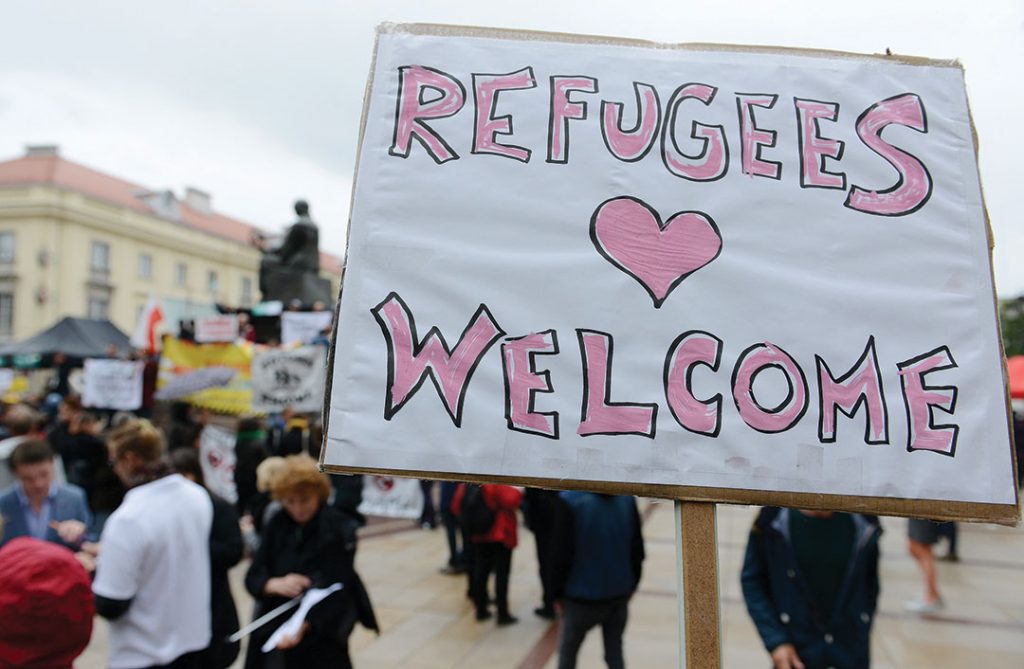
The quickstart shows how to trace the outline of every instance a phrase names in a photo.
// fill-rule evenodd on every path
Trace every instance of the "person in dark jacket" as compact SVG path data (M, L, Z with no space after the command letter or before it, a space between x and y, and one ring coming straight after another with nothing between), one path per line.
M555 518L552 529L551 584L553 598L562 602L563 613L559 644L559 669L575 669L579 649L587 633L593 626L601 625L605 662L610 669L622 669L624 665L622 639L628 616L628 602L639 585L645 553L636 503L634 497L616 496L587 492L561 492L555 510Z
M284 467L272 484L273 497L281 501L284 511L270 518L245 581L246 587L258 603L253 617L261 616L312 588L325 588L340 582L343 587L312 607L297 635L284 638L268 655L261 652L261 647L290 615L283 615L253 633L250 639L245 665L247 669L268 667L341 669L351 667L348 651L348 638L357 620L373 630L376 626L365 590L354 569L357 522L326 503L331 490L327 477L319 472L315 462L305 455L286 457Z
M534 610L535 615L545 619L553 619L555 615L553 590L551 585L552 575L551 559L554 524L556 516L556 508L559 504L559 492L534 488L527 488L524 493L523 514L526 526L534 535L538 566L538 572L542 587L542 606Z
M817 511L804 511L766 507L759 514L750 533L741 578L741 584L748 611L777 669L867 669L870 664L870 633L879 594L878 560L879 556L878 541L881 529L876 517Z
M268 455L265 446L266 437L261 420L256 417L245 417L239 420L235 447L236 461L234 477L238 497L236 507L240 516L251 512L250 505L252 499L257 493L257 479L256 470L259 465Z
M228 572L241 560L243 552L243 542L237 515L232 504L206 489L214 506L210 537L211 592L211 645L200 654L200 668L205 669L223 669L231 665L238 656L240 649L240 642L229 643L225 640L240 627L236 606L231 593ZM195 449L181 449L174 450L170 455L173 468L184 477L205 488L205 484L198 454Z

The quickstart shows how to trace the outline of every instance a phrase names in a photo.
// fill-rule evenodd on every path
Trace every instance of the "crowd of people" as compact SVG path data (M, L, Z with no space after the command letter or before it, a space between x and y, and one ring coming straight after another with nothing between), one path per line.
M245 668L351 667L347 641L356 624L378 630L368 590L355 569L357 530L367 521L358 511L363 485L360 476L325 476L315 465L323 432L317 417L286 412L270 419L242 417L235 426L235 502L228 502L206 488L198 443L210 415L185 403L171 404L161 425L126 413L96 414L71 393L58 402L5 405L0 422L0 605L6 611L0 629L0 666L66 667L89 643L94 613L110 621L108 666L117 669L149 667L227 668L241 656L240 616L229 587L228 571L249 556L244 584L256 604L251 617L261 623L246 633ZM493 484L422 483L424 507L418 522L426 529L443 526L449 552L442 573L465 576L466 594L477 620L508 626L518 622L509 601L509 578L522 520L534 536L541 596L533 613L543 619L560 621L559 668L575 667L580 646L589 630L600 626L606 665L624 667L623 639L631 597L638 589L645 551L635 498L587 492L560 492ZM880 522L872 516L765 507L751 529L740 581L748 610L774 665L780 669L870 666L870 634L878 602ZM911 521L908 550L922 567L924 597L908 604L909 610L930 615L943 607L935 575L933 547L943 535L951 541L946 559L957 559L955 525ZM279 633L291 607L309 591L323 595L297 628Z

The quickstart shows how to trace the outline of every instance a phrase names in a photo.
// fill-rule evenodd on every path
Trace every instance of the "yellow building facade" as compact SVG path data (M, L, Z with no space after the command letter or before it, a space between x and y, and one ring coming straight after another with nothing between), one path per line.
M261 253L251 241L260 230L246 223L213 212L208 194L190 187L181 199L169 191L154 191L61 158L55 147L30 147L24 157L0 163L0 342L18 341L46 328L64 316L107 318L130 335L150 295L159 299L171 328L178 320L216 312L213 305L247 308L259 302L258 274ZM338 258L321 253L321 274L332 281L332 292L336 295L340 285L341 266Z

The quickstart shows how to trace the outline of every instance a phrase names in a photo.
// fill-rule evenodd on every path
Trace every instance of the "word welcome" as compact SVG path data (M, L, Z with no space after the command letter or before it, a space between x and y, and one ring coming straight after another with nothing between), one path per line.
M549 372L537 370L537 356L561 353L555 329L508 338L484 303L479 306L453 348L435 325L420 339L411 310L397 293L393 292L371 310L386 340L388 360L384 418L390 421L429 377L454 425L461 428L464 401L472 375L488 350L499 340L503 366L505 414L508 429L554 439L561 437L559 413L535 411L536 394L554 392ZM808 379L800 364L779 346L765 341L745 348L731 368L731 392L734 405L744 423L760 433L780 433L794 428L805 414L811 401ZM866 414L864 440L867 444L889 444L889 413L873 335L854 365L838 377L822 357L815 355L819 440L824 443L836 442L839 412L852 419L863 406ZM583 370L583 393L577 435L633 435L655 438L659 404L612 401L613 336L605 331L575 329ZM700 366L718 373L722 362L723 341L712 333L693 329L678 336L670 346L665 359L662 382L666 403L675 422L691 433L716 438L722 429L723 394L701 399L694 395L693 375ZM896 364L908 429L907 451L926 450L954 457L959 425L935 422L935 409L952 415L957 401L958 387L928 385L926 375L957 367L948 346L943 346ZM759 374L773 371L784 376L789 394L775 407L764 407L754 395L754 383Z
M623 128L625 103L607 100L600 101L599 123L605 147L618 160L631 163L645 158L657 143L660 157L669 173L693 182L711 182L722 178L730 171L732 156L725 126L698 121L700 109L714 104L719 88L703 83L685 83L675 88L664 107L656 87L634 80L635 106L633 127ZM919 210L932 195L932 177L922 160L882 138L882 131L890 125L906 126L920 133L928 133L926 110L919 95L907 92L874 103L860 113L855 122L855 131L861 142L895 169L897 179L886 188L876 189L850 185L844 206L860 212L883 216L903 216ZM454 116L464 108L468 95L463 81L438 69L420 65L400 66L391 155L407 159L415 138L438 165L460 158L450 143L428 121ZM846 142L824 135L820 123L839 121L840 103L793 96L798 141L797 158L800 187L847 191L847 175L825 161L841 162ZM498 140L513 135L513 115L498 113L499 93L536 88L538 84L532 66L507 74L471 74L475 121L470 153L498 155L528 164L534 152L528 148ZM735 93L741 172L748 176L782 180L783 162L762 157L763 150L777 147L777 131L758 125L755 109L773 109L781 96L775 93ZM591 105L585 100L571 100L571 94L597 94L600 82L590 76L550 76L546 163L565 164L569 162L571 121L586 121ZM689 137L679 138L677 129L684 120L691 120ZM680 139L692 147L687 153L681 146Z

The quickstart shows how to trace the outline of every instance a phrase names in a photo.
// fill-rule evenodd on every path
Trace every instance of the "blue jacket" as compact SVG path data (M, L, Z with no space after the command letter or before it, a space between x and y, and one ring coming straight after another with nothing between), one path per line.
M875 612L879 590L878 565L878 541L881 531L877 518L853 514L855 530L854 548L833 612L816 612L807 585L799 570L789 534L789 514L797 511L767 507L762 509L750 533L741 576L742 591L749 612L766 648L770 651L784 643L792 643L807 669L866 669L870 663L870 631Z
M56 496L53 501L50 515L51 521L78 520L89 526L91 522L91 517L83 490L71 484L56 484ZM0 515L4 519L3 534L0 538L0 546L17 537L29 535L28 527L17 495L18 483L0 493ZM77 547L64 544L51 527L44 538L48 541L76 549Z
M580 602L599 603L631 596L640 581L644 549L636 503L633 497L605 495L587 492L561 492L554 510L555 519L552 534L552 593L555 599L567 599Z

